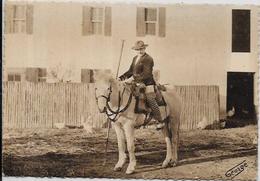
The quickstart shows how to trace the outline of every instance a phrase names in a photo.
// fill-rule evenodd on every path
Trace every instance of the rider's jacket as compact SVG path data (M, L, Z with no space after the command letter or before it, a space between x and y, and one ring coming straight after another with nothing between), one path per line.
M145 53L144 55L139 58L139 60L137 60L138 56L136 56L134 57L131 65L128 71L127 71L122 75L119 77L122 81L123 80L130 78L132 75L134 79L134 80L139 83L144 83L146 86L151 85L155 85L155 82L153 76L153 69L154 63L152 57Z

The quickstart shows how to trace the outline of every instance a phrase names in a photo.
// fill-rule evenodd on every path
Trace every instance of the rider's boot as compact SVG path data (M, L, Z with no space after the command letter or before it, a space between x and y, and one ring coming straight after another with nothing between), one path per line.
M162 129L165 125L165 123L163 123L159 122L156 126L156 130L158 130Z

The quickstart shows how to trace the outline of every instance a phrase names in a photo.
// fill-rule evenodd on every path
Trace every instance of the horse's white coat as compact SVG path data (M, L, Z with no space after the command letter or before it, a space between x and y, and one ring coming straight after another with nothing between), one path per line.
M144 115L140 114L135 114L133 110L134 104L131 104L129 108L126 112L121 114L116 122L112 123L112 125L115 131L117 136L118 146L118 156L119 154L118 161L113 169L116 171L120 171L127 160L127 157L125 152L127 148L129 155L129 163L125 174L131 174L135 171L136 163L134 138L135 126L142 125L144 121ZM168 166L173 162L176 163L177 161L178 134L179 127L180 105L179 107L180 102L177 95L174 93L169 93L168 95L164 95L168 106L169 106L170 115L171 119L169 125L165 126L162 131L165 138L166 146L167 148L166 153L166 157L162 164L163 169ZM117 92L121 85L116 81L112 80L109 84L114 84L113 91ZM111 95L111 104L113 101L115 106L118 101L114 99L116 99L117 95ZM102 95L106 95L104 90ZM105 106L104 101L102 106ZM101 106L99 102L99 106Z

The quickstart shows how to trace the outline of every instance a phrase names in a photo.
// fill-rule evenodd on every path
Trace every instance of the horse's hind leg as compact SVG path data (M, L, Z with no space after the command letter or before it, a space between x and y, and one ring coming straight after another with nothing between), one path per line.
M166 144L166 157L162 164L162 167L165 168L169 166L172 158L172 150L171 135L169 129L168 123L167 123L162 130L165 140Z
M122 125L119 123L114 123L113 125L117 136L118 146L119 158L117 163L114 168L114 171L119 171L121 170L123 166L126 162L127 157L125 152L126 148L126 141L123 129L122 130Z
M170 116L169 124L170 128L170 132L172 136L171 138L172 154L172 159L171 161L174 167L177 164L178 160L178 155L179 139L179 126L180 124L179 119L175 119L175 120L171 117Z

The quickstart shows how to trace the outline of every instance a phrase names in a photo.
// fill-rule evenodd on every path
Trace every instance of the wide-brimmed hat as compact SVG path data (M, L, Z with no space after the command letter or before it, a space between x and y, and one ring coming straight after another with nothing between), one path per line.
M144 42L140 40L139 41L138 40L132 48L134 50L139 50L144 48L148 46L148 44L144 44Z

